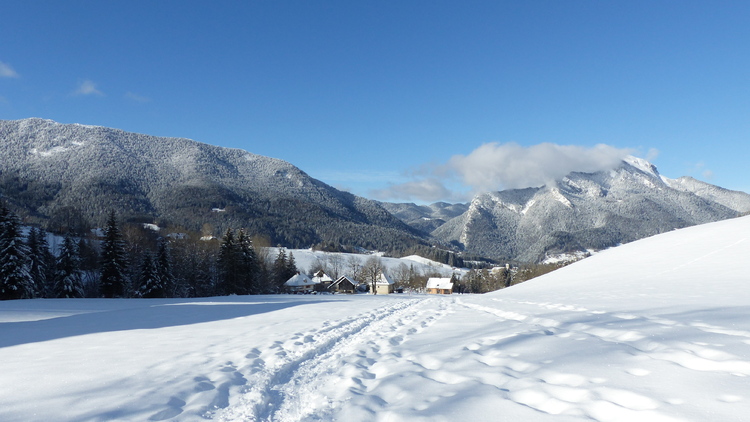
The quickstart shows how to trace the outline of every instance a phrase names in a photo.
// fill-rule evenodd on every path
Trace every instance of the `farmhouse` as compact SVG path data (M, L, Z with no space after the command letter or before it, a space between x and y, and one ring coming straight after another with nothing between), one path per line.
M320 270L313 275L312 280L316 285L316 291L324 291L330 287L334 280L322 270Z
M288 291L297 293L298 292L308 293L313 291L314 287L316 283L307 276L303 274L298 273L292 277L284 283L284 286Z
M429 278L426 285L426 290L428 294L451 294L453 287L453 277L449 278Z
M341 276L329 286L328 290L332 292L341 293L356 293L356 285L360 284L350 279L346 276Z
M387 294L394 293L395 289L395 282L388 276L381 272L375 284L375 294Z

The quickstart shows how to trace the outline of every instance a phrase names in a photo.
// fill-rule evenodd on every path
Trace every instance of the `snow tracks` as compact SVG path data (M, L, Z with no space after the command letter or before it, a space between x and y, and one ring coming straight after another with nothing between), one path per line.
M436 314L433 310L427 311L428 305L433 299L413 299L409 300L395 300L379 308L339 320L325 322L320 327L304 332L298 332L285 341L277 341L270 345L250 350L246 357L250 362L251 369L241 395L224 409L219 409L214 416L215 420L230 421L242 420L255 421L297 421L307 419L325 419L353 394L364 391L378 379L378 366L391 355L396 358L400 357L394 348L433 323L441 314Z

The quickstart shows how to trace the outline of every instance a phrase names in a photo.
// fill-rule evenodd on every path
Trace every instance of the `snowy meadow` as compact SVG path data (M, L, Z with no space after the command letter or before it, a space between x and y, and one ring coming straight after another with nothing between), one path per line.
M521 285L485 295L318 295L235 296L195 299L42 299L0 302L0 421L218 420L223 421L503 421L743 421L750 412L750 292L749 288L750 218L746 217L674 231L614 248Z

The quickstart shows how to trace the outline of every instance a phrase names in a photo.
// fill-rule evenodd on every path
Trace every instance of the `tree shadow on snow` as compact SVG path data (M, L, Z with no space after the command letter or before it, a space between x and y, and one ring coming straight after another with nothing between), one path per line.
M30 343L46 341L89 334L140 329L154 329L203 323L231 319L272 312L292 307L329 301L322 298L318 299L285 297L271 298L237 296L233 297L190 299L78 299L42 300L22 301L27 303L36 302L31 308L34 312L42 311L45 306L65 308L71 315L33 321L0 322L0 348Z

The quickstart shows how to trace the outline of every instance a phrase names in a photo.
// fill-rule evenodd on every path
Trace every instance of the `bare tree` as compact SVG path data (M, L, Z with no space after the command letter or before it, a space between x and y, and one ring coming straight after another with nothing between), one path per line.
M349 273L350 277L354 280L360 280L362 273L362 265L360 260L358 256L354 255L350 255L347 260L347 266Z
M333 279L337 279L341 274L344 264L343 254L338 253L326 253L327 268L327 272Z
M376 286L379 279L385 268L380 257L373 255L367 259L362 269L363 274L365 279L364 281L368 282L371 286L371 290L373 294L376 294L377 292Z

